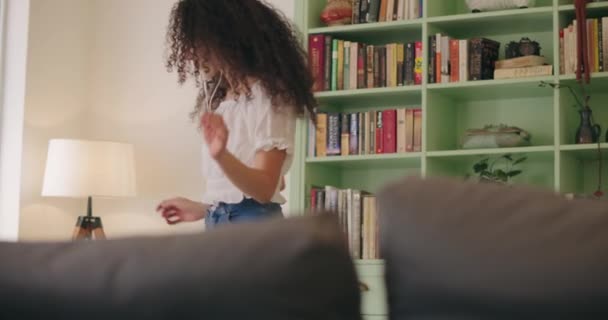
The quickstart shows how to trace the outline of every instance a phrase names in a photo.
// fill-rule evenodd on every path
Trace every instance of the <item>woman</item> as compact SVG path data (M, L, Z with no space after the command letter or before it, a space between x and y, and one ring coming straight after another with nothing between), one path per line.
M316 103L312 91L313 80L307 65L306 54L300 45L296 34L285 18L267 4L257 0L181 0L176 3L172 11L167 36L170 53L167 60L168 70L177 70L179 84L190 78L194 78L200 90L192 116L199 121L204 142L203 168L206 179L206 191L201 202L180 198L167 199L159 204L157 210L169 224L206 219L207 229L222 224L257 220L282 215L280 205L286 201L280 194L281 177L286 174L291 165L294 149L295 118L307 114L314 118Z

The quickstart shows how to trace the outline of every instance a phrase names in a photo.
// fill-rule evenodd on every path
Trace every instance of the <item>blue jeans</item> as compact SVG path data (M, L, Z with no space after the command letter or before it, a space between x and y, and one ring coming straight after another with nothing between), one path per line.
M206 230L212 229L220 225L234 223L252 222L275 217L283 217L281 206L279 204L275 203L262 204L250 198L245 198L239 203L228 204L222 202L209 208L205 220Z

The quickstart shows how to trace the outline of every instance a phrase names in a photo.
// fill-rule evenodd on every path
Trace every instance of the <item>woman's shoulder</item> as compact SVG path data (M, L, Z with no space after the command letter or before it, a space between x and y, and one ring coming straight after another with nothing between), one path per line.
M257 109L256 112L264 111L268 112L285 113L291 113L293 108L289 107L286 103L281 101L280 97L272 97L268 92L261 81L257 80L252 82L250 86L250 98L251 106Z

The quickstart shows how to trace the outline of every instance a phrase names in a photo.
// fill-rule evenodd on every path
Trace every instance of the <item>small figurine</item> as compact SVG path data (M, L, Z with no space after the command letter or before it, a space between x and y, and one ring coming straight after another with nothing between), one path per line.
M540 56L541 47L537 41L533 41L526 37L524 37L518 42L512 41L507 44L505 51L505 59L510 59L525 56L533 55Z
M351 24L352 20L352 14L353 6L351 0L328 0L327 4L321 14L320 18L322 22L329 26Z

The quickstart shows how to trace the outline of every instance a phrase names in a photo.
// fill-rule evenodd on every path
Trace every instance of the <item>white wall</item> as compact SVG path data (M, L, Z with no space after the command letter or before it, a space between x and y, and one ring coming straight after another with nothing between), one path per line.
M0 20L3 24L0 28L1 32L0 57L0 82L2 86L0 93L1 118L0 127L0 240L16 241L18 235L19 215L18 217L21 179L22 140L26 85L27 42L29 9L30 4L29 0L0 1L3 18Z
M69 0L57 0L51 1L31 0L26 101L24 132L23 163L21 191L21 221L19 231L21 240L60 239L69 237L77 216L84 212L80 201L72 199L41 198L41 192L48 141L53 138L78 138L82 136L86 125L84 121L87 105L87 83L89 79L89 66L88 43L91 28L87 22L90 11L89 1Z
M77 215L84 213L85 200L48 199L40 196L48 140L52 138L80 138L110 140L134 143L136 151L136 161L138 196L130 199L94 199L94 212L102 217L104 228L109 237L179 232L197 232L203 228L201 222L170 228L154 213L154 208L161 199L178 195L198 199L203 193L203 178L200 171L200 137L188 116L197 92L191 83L178 88L175 74L168 74L164 67L165 32L172 0L52 0L32 0L32 6L25 136L20 240L68 239ZM292 18L294 5L293 0L276 0L271 2Z

